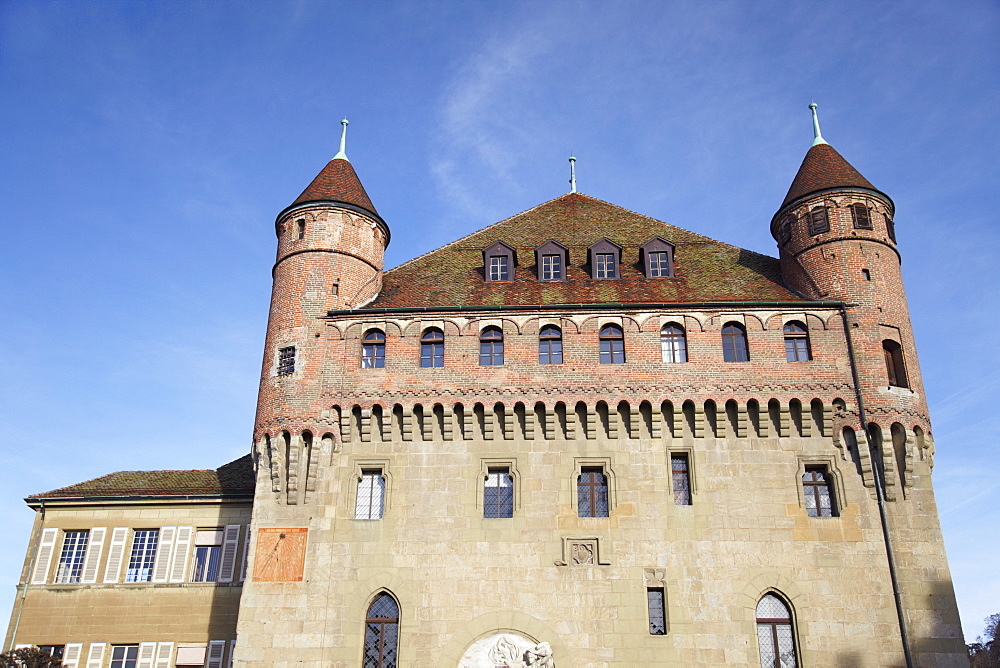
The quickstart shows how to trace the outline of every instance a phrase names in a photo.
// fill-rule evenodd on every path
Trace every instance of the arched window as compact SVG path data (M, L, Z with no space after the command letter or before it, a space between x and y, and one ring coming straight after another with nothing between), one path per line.
M758 641L762 668L796 668L797 659L791 615L788 606L774 593L769 593L760 599L756 609Z
M908 381L904 363L902 348L898 342L891 340L883 340L882 344L887 372L889 385L898 387L909 388Z
M541 328L539 335L539 364L563 364L562 334L560 328L553 325L548 325Z
M662 361L668 363L681 363L687 361L686 340L685 331L681 326L675 323L670 323L661 328L661 339Z
M362 340L363 347L361 365L362 368L384 368L385 352L385 334L379 330L369 330L364 336Z
M444 353L444 336L442 331L437 328L430 328L425 330L420 340L421 345L420 366L425 368L436 367L443 367Z
M488 327L482 331L480 338L480 349L479 364L484 366L491 365L503 365L503 358L504 348L503 333L499 327Z
M365 622L365 638L363 662L363 668L396 668L399 630L399 607L395 600L387 593L381 593L374 600L368 610Z
M625 362L625 356L623 334L621 327L612 324L604 326L599 332L600 346L600 363L605 364L619 364Z
M722 329L722 340L724 357L724 361L729 362L743 362L749 360L746 332L743 326L737 323L729 322Z
M811 355L808 336L808 331L803 323L797 321L793 321L784 325L784 339L786 354L786 360L790 362L807 361L811 360Z

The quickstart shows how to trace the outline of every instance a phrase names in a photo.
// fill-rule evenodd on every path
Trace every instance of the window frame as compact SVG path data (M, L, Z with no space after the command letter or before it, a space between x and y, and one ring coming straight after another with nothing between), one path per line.
M887 376L888 386L909 389L910 387L903 348L899 342L892 339L883 339L882 346Z
M353 464L349 498L349 518L361 522L377 521L384 518L390 507L392 478L388 459L381 459L366 458L355 460ZM366 472L377 472L381 475L382 481L381 491L382 495L381 506L381 514L377 517L370 517L366 518L358 516L359 494L364 477ZM371 503L369 503L369 511L371 508Z
M509 282L513 281L516 275L516 250L511 246L499 240L482 249L484 281L488 283ZM502 263L498 262L495 268L493 260L505 258Z
M375 369L384 368L385 362L386 333L377 327L366 330L362 338L362 346L361 369Z
M819 205L809 209L807 213L808 221L808 231L810 236L816 236L823 233L829 232L830 228L829 215L829 208L825 205Z
M655 236L640 246L640 258L646 279L675 278L675 246L661 237ZM650 258L655 254L665 254L664 262L658 262L654 265Z
M588 247L588 255L591 271L591 278L595 280L613 280L621 278L621 246L606 237ZM602 268L599 272L599 260L601 256L605 256ZM606 256L611 256L611 266L609 271Z
M577 510L579 518L610 518L611 509L610 486L605 467L600 464L585 464L579 467L576 483ZM594 476L598 474L602 477L600 481L584 481L584 475ZM600 492L603 488L603 508L601 507ZM584 499L583 490L588 489ZM587 514L582 514L585 510Z
M482 329L479 336L479 366L502 366L504 363L504 336L502 328L496 325L490 325Z
M693 506L694 488L692 470L693 453L689 450L672 450L667 453L670 473L670 486L674 506ZM678 489L678 478L682 478L687 489ZM684 470L675 467L675 459L684 463Z
M139 644L112 644L109 659L109 668L137 668L139 657ZM115 656L117 650L124 650L125 656L119 657ZM127 656L131 653L135 655L131 657ZM134 653L129 651L134 649Z
M803 512L808 516L808 506L803 478L809 470L821 470L825 475L831 501L832 515L828 517L817 517L817 519L827 519L840 517L843 513L846 506L846 498L841 473L833 458L821 457L799 456L797 465L795 482L797 487L798 503Z
M81 584L91 533L89 529L75 530L63 531L59 557L56 564L56 569L52 584ZM69 543L71 535L73 543Z
M124 583L139 583L152 582L154 566L159 547L160 527L150 529L132 529L132 542L130 548L128 561L126 565ZM155 532L155 542L151 543L149 534ZM140 534L144 534L140 543Z
M222 551L224 540L224 527L213 528L199 527L194 530L191 542L193 548L190 583L218 583L221 569ZM217 535L218 543L199 545L199 535L203 532L213 532Z
M440 368L444 366L445 337L442 329L438 327L428 327L422 332L419 340L420 350L419 360L420 368Z
M647 585L646 589L647 597L647 614L649 625L649 634L656 636L663 636L667 635L668 628L667 619L667 605L666 590L662 583L656 586L651 586ZM654 608L654 604L658 604L658 611Z
M680 364L688 362L687 350L686 331L682 325L674 321L670 321L661 326L660 331L661 355L662 362L669 364Z
M599 359L601 364L622 364L626 363L626 356L624 344L624 327L615 323L606 323L600 327L598 334L599 344ZM612 329L617 330L617 334L610 333Z
M787 362L803 362L812 361L813 358L811 348L811 344L807 325L802 320L789 320L783 324L783 337ZM804 354L804 358L800 356Z
M538 281L560 281L566 279L569 262L569 253L567 247L553 240L550 240L535 249L536 274ZM558 275L546 276L545 267L545 258L554 256L558 257L560 265Z
M800 478L807 516L815 518L831 518L839 516L836 496L825 466L807 465L804 473ZM823 496L822 489L825 489L829 506L825 509L822 504Z
M871 210L866 203L853 203L849 205L851 211L852 221L854 229L873 230L873 223L871 214Z
M485 495L485 484L488 478L490 469L505 469L512 480L512 517L518 513L521 503L520 477L518 470L516 458L508 457L489 457L480 459L480 467L476 479L476 510L481 519L509 519L507 518L495 518L486 516Z
M758 641L757 646L761 668L781 668L785 665L781 658L781 654L779 650L779 643L778 626L787 626L792 645L793 666L800 666L801 662L798 651L799 646L793 608L785 597L775 590L768 590L762 594L755 605L754 612ZM788 617L776 618L770 618L760 617L760 606L767 597L774 597L784 608ZM769 638L773 643L774 662L765 664L764 659L764 649L762 645L761 626L769 628L771 632Z
M279 346L275 357L276 363L276 375L280 377L293 375L295 373L297 364L297 349L295 345Z
M363 646L362 664L368 666L369 652L374 649L369 646L369 625L375 625L379 628L375 633L374 641L378 644L376 653L373 657L376 661L374 668L384 668L388 666L399 667L399 647L401 607L397 598L387 591L382 590L373 597L366 610L365 626ZM384 598L389 599L395 608L396 617L372 617L372 609ZM394 643L391 651L393 656L385 657L386 638L387 634L386 630L387 626L395 627L392 636Z
M509 466L493 465L487 467L487 472L483 480L482 491L483 519L509 519L513 517L514 511L514 492L515 482ZM490 489L495 489L496 493L491 496L497 497L491 500ZM490 484L496 475L497 484L495 486ZM500 484L505 477L508 484Z
M563 349L563 332L560 326L552 324L546 324L540 327L538 336L539 342L539 348L538 363L545 365L562 365L564 360ZM549 331L546 330L555 330L555 335ZM553 360L557 355L558 361Z
M730 320L725 323L720 331L722 340L723 356L723 361L727 363L737 363L750 361L748 337L745 325L736 321ZM738 344L742 340L742 351ZM744 359L739 359L741 351ZM732 345L727 347L727 341Z

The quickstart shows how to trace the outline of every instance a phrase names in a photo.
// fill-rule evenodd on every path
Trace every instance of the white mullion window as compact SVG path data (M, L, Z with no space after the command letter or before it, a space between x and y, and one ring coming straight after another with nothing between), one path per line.
M131 552L125 582L150 582L152 578L159 539L159 529L150 529L146 530L135 530Z
M355 515L355 519L368 520L376 520L382 518L384 506L385 478L381 469L363 469L358 483Z
M61 584L68 584L79 583L82 577L84 561L90 532L85 531L68 531L64 533L63 543L54 583Z

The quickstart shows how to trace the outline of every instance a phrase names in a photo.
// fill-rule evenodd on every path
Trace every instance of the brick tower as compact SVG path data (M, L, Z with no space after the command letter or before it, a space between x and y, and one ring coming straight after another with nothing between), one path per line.
M339 151L296 199L277 216L275 227L278 243L255 428L255 442L263 429L273 432L285 429L297 432L314 416L305 406L313 406L318 395L321 330L320 317L330 309L356 308L376 297L381 287L384 252L390 237L389 228L376 211L345 152L347 120L344 119Z
M890 197L876 188L821 137L815 102L811 104L815 138L771 224L771 232L778 243L782 275L788 287L810 299L842 301L847 351L856 386L855 403L842 408L838 427L865 483L881 506L890 568L898 582L897 604L910 636L935 639L925 644L911 643L910 651L921 664L924 652L934 652L953 643L958 616L943 546L931 482L934 449L929 416L905 293L893 218L896 209ZM937 605L937 614L927 610ZM934 619L946 607L946 614Z

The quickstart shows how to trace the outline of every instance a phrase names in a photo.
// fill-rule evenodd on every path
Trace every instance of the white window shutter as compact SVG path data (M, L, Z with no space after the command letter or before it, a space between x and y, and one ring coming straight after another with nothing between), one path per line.
M173 642L160 642L158 644L155 661L155 668L171 668L172 664L171 661L173 653Z
M170 582L183 582L186 580L188 559L193 532L193 527L189 526L177 527L177 530L174 544L173 557L170 572Z
M209 643L208 657L206 664L206 668L223 668L223 663L226 641L222 640L214 640Z
M64 648L62 663L63 668L78 668L82 652L82 643L67 643Z
M120 571L125 549L125 545L128 535L128 527L115 527L112 533L112 537L109 549L109 553L103 583L118 583L120 576Z
M81 582L86 584L95 583L97 580L98 568L102 554L104 542L107 530L105 527L95 527L90 532L89 539L85 556L82 575Z
M249 555L251 540L251 525L247 523L244 542L241 566L240 583L246 580L247 575Z
M103 661L106 645L106 643L91 643L88 656L86 668L103 668Z
M155 560L152 582L157 583L162 583L167 582L169 574L169 570L177 527L162 527L160 531L159 538Z
M16 650L21 649L27 649L33 647L33 645L29 643L19 643L14 645L14 649Z
M54 528L51 528L42 530L42 535L31 580L31 584L45 584L53 556L56 542L59 534L59 530Z
M154 668L153 664L157 646L157 642L141 642L139 645L137 668Z
M232 582L236 561L239 540L239 536L241 525L227 525L225 529L221 555L218 582Z
M233 668L234 663L235 649L237 641L234 639L229 642L229 653L227 665L227 668Z

